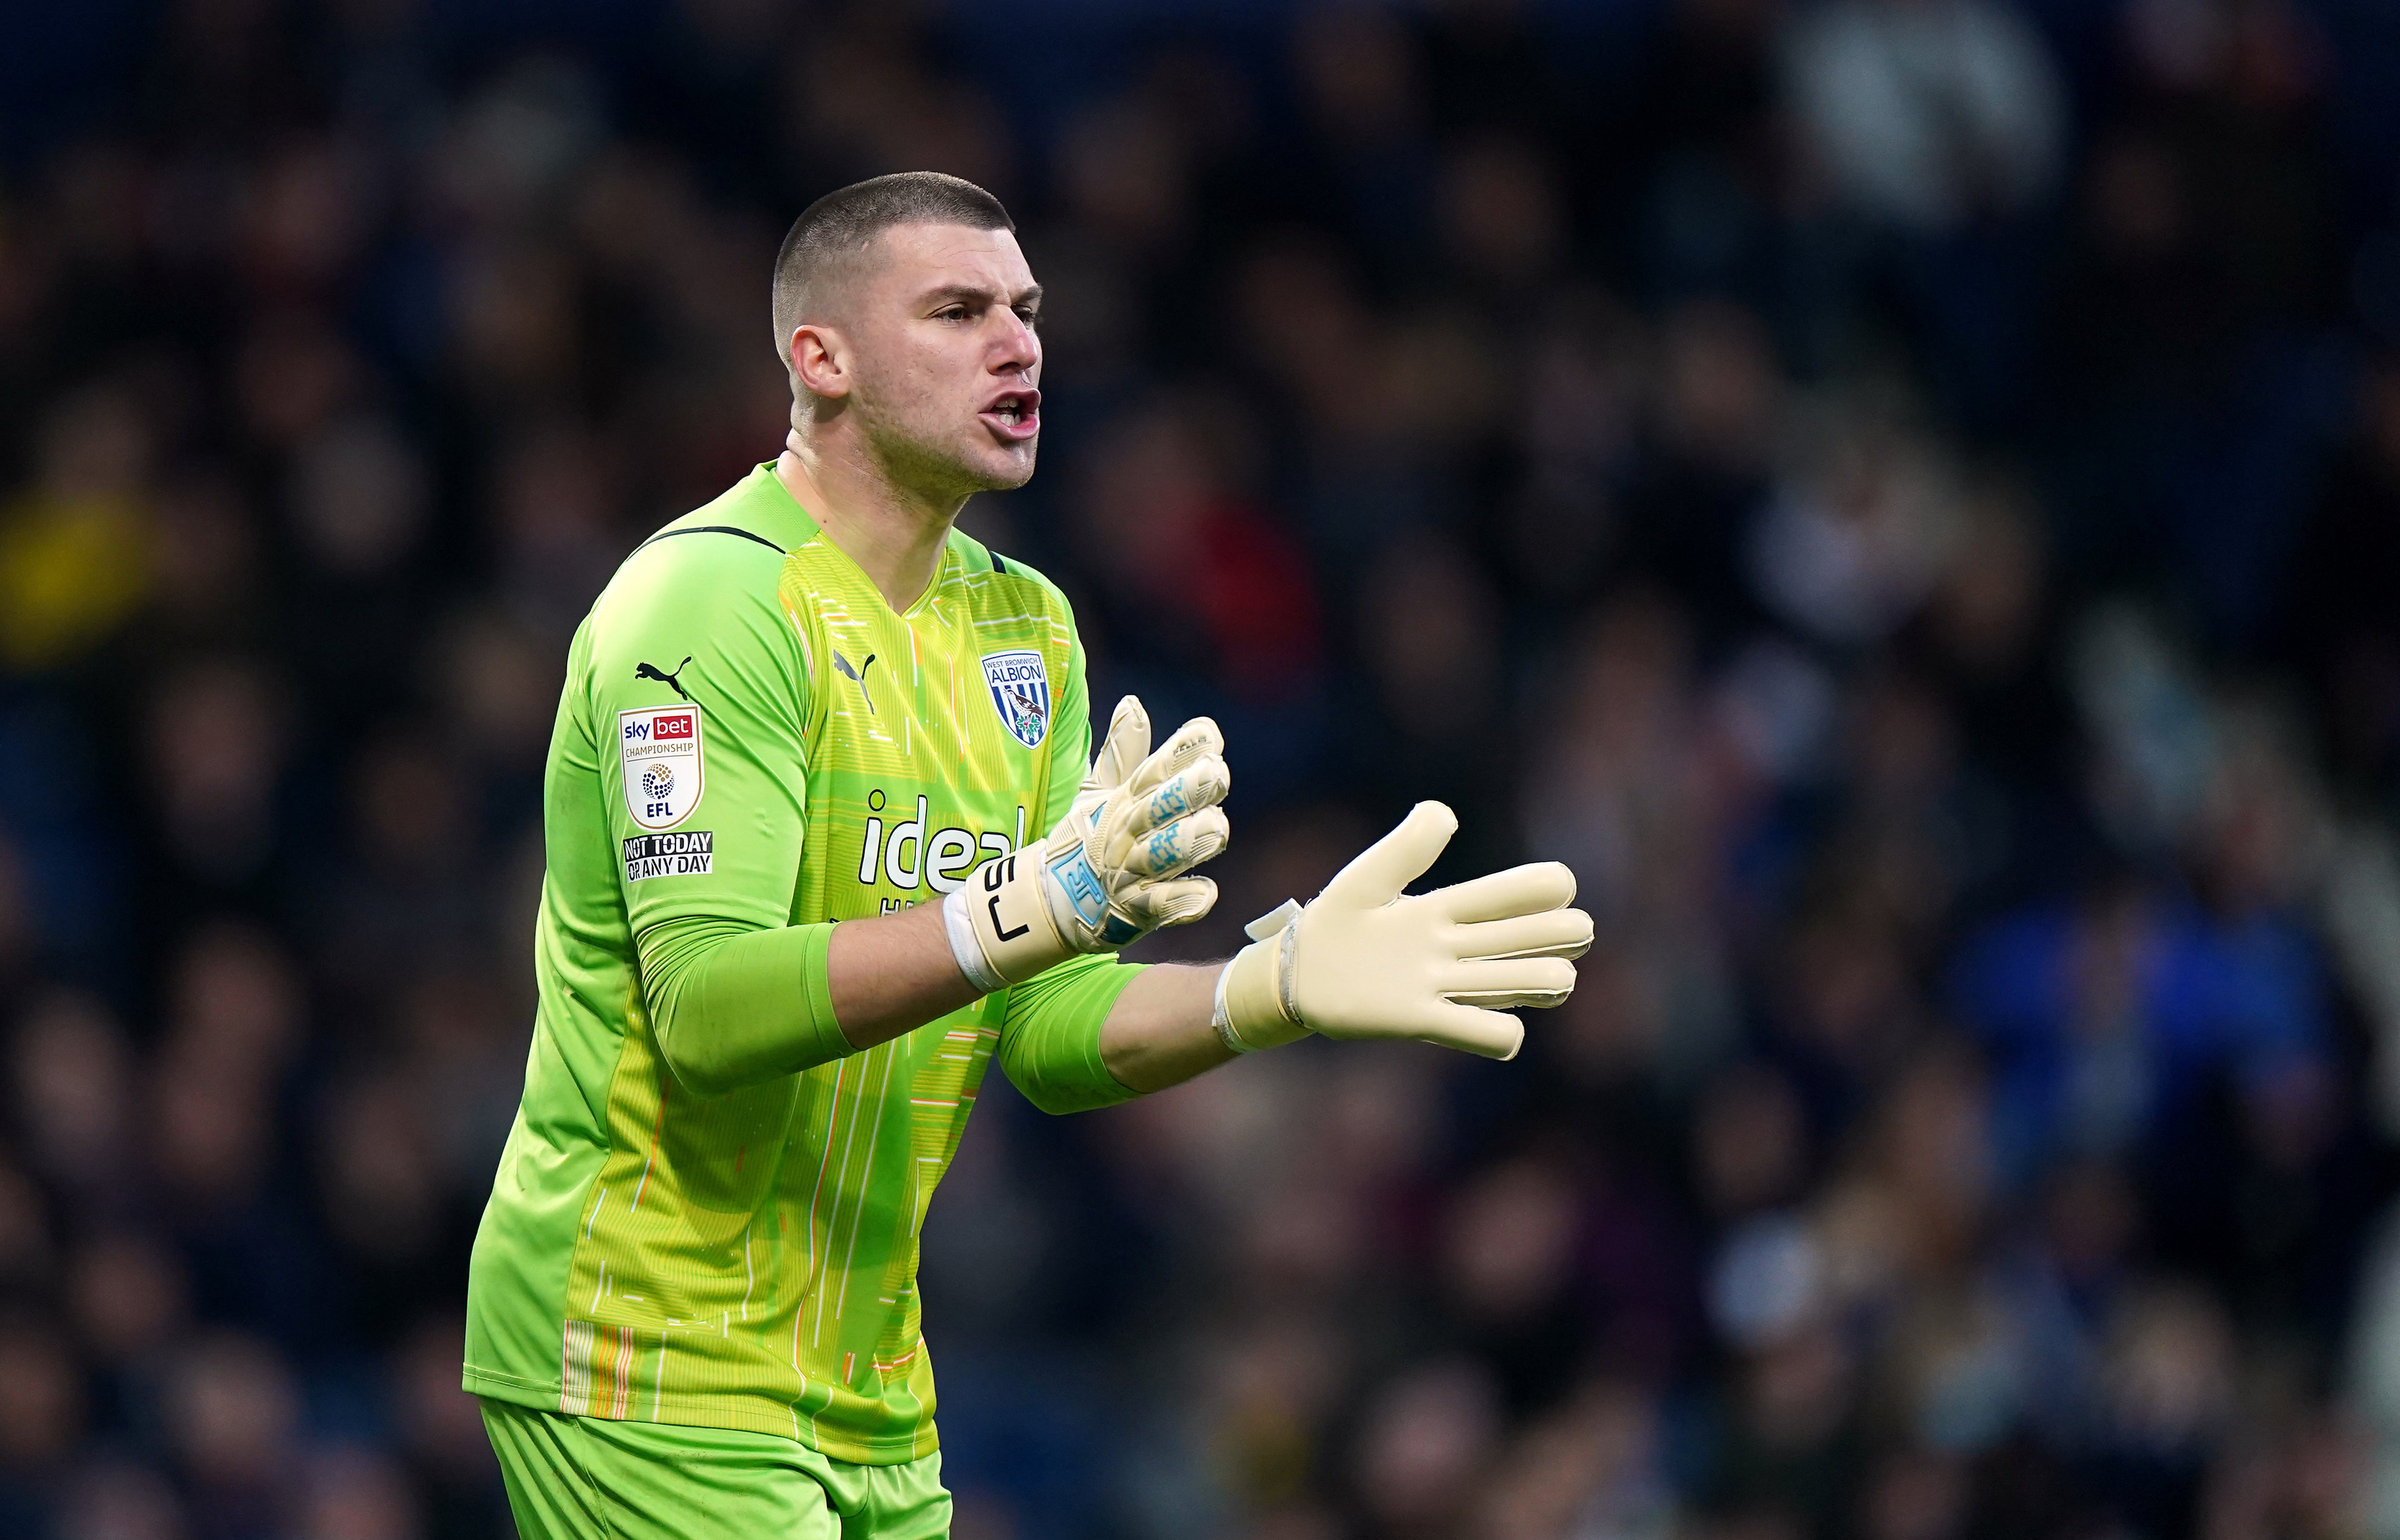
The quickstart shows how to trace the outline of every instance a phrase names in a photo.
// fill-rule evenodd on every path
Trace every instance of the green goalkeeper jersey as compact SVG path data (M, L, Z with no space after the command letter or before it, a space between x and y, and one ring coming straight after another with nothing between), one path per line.
M814 925L811 991L825 1024L823 924L938 900L981 862L1041 837L1065 812L1084 772L1090 737L1083 655L1066 602L1046 579L954 532L926 593L900 614L762 466L717 501L669 525L625 562L575 636L545 778L546 873L536 935L539 1010L523 1098L472 1253L464 1385L473 1393L569 1413L777 1433L856 1464L905 1462L934 1450L934 1390L915 1282L919 1231L995 1052L1036 1103L1062 1111L1126 1096L1098 1059L1098 1021L1134 969L1084 958L868 1050L706 1096L678 1081L650 1015L638 941L651 927L704 917L754 930Z

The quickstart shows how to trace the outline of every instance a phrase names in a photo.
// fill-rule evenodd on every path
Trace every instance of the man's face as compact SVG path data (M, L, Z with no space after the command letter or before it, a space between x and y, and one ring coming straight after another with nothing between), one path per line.
M910 224L882 231L843 310L854 380L845 409L857 412L865 437L896 480L927 492L960 494L1018 487L1033 474L1038 441L1042 347L1034 327L1042 294L1013 233L951 225Z

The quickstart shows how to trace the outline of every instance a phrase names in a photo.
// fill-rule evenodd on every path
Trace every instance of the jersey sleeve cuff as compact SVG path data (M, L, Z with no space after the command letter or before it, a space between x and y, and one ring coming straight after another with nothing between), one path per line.
M835 1015L829 985L829 948L833 924L803 926L801 975L811 1020L816 1027L817 1043L816 1063L848 1056L856 1051L844 1035Z

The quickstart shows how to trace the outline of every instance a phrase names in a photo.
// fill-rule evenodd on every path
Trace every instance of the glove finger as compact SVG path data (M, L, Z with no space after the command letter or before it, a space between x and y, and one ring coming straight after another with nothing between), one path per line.
M1460 927L1453 933L1456 956L1476 959L1498 959L1541 957L1573 958L1584 955L1591 947L1595 930L1589 914L1567 907Z
M1169 878L1214 857L1230 844L1230 824L1221 808L1207 808L1151 831L1133 842L1120 864L1123 868L1146 879Z
M1106 739L1094 762L1087 784L1106 789L1121 786L1151 753L1151 724L1144 707L1136 696L1129 694L1120 700L1112 714Z
M1501 1061L1515 1057L1525 1036L1522 1024L1513 1016L1497 1012L1443 1001L1413 1032L1420 1041Z
M1465 961L1441 969L1438 989L1446 998L1522 996L1525 1002L1556 1005L1572 993L1577 978L1573 963L1558 957L1532 957L1501 961Z
M1572 989L1565 991L1462 991L1447 997L1458 1003L1493 1010L1549 1009L1562 1005L1572 993Z
M1153 829L1198 811L1220 804L1230 790L1230 770L1221 756L1207 756L1143 795L1136 793L1121 798L1121 827L1111 832L1111 838L1121 833L1128 841L1137 840Z
M1188 923L1207 914L1219 897L1214 880L1204 877L1184 877L1158 882L1145 882L1127 893L1125 906L1145 929L1160 929Z
M1428 869L1457 830L1456 815L1441 802L1419 802L1397 827L1355 858L1330 880L1320 896L1346 906L1364 908L1379 907L1396 900L1410 882Z
M1440 889L1426 896L1438 901L1444 915L1459 923L1478 923L1561 908L1573 900L1577 887L1573 873L1561 863L1548 862L1522 865Z
M1215 756L1221 764L1224 745L1221 733L1212 719L1205 716L1191 718L1177 729L1166 743L1141 760L1123 784L1129 794L1139 795L1159 785L1204 759Z

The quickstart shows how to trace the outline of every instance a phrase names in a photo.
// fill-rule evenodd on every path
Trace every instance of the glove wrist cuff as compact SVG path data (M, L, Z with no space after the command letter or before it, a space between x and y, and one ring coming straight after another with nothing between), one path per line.
M943 899L942 909L945 930L955 961L970 983L988 995L1006 987L1006 980L993 972L975 932L967 902L969 889L962 887L952 891Z
M969 980L989 992L1029 979L1073 955L1076 950L1061 934L1043 893L1042 851L1039 846L988 862L944 901L945 922L956 960Z
M1289 1043L1306 1034L1309 1029L1289 1008L1288 984L1295 930L1289 927L1243 947L1221 972L1217 985L1214 1021L1219 1037L1233 1053L1241 1054Z

